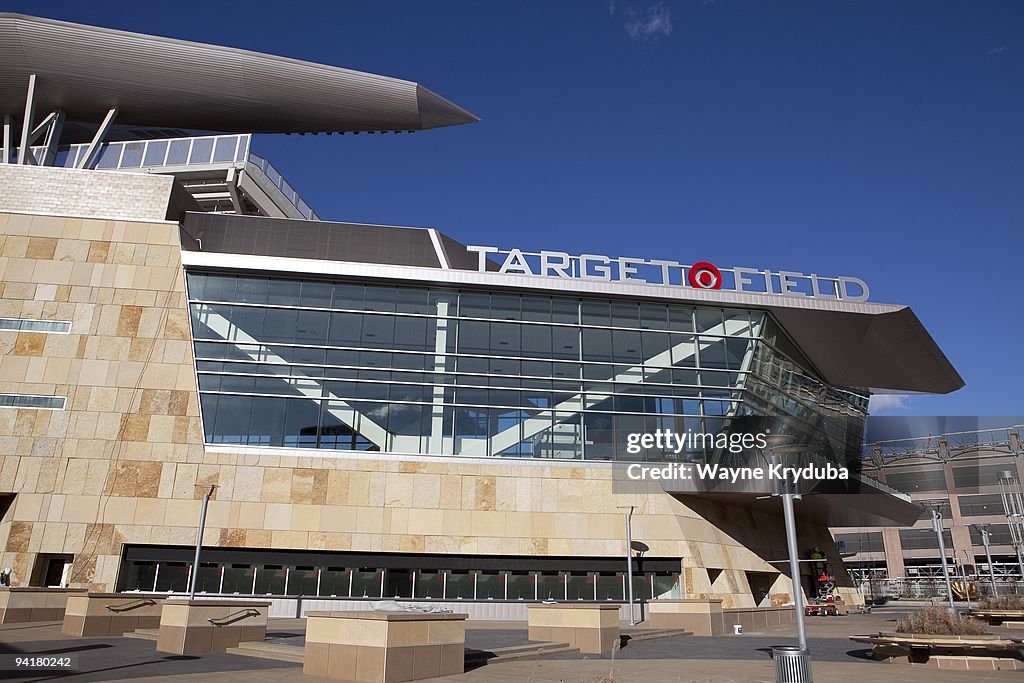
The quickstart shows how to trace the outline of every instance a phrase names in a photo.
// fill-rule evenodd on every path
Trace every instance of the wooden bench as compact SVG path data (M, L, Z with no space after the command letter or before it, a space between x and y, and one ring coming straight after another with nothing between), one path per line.
M1024 610L1002 610L996 609L992 610L980 609L969 611L970 616L987 622L993 626L1004 626L1008 628L1024 628Z
M1024 645L1021 641L994 635L980 635L966 636L881 633L873 635L850 635L852 641L872 645L872 658L877 660L927 666L943 669L966 670L1013 670L1024 669Z

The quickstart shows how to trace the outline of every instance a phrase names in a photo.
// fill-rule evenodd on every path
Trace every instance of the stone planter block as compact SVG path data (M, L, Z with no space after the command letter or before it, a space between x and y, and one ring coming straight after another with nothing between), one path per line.
M85 592L78 589L46 588L38 587L0 587L0 623L18 623L48 621L61 621L64 617L68 596Z
M169 600L162 605L159 626L159 634L156 649L159 651L183 655L217 653L222 653L244 641L261 641L265 639L270 602L257 601L203 600Z
M161 610L166 595L102 593L87 593L68 596L62 629L63 634L83 637L98 636L119 636L137 629L154 629L159 627Z
M722 606L722 600L684 599L659 599L647 602L648 625L654 628L677 629L685 629L698 636L713 636L732 632L731 624L726 626Z
M551 604L528 605L528 638L533 641L564 642L584 653L604 654L612 652L620 640L619 604Z
M465 627L466 614L402 612L342 611L314 611L306 613L307 623L303 672L307 674L362 683L393 683L464 673Z

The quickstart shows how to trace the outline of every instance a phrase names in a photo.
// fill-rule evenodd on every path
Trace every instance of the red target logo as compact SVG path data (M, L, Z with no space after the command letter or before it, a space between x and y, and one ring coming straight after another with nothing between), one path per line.
M688 282L691 287L701 289L720 289L722 285L722 276L720 270L714 265L708 262L701 261L694 264L690 268L688 274Z

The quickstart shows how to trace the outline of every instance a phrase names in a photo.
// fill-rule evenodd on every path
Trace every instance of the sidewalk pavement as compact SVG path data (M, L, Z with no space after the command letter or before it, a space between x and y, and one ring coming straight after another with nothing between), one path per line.
M456 676L432 679L423 683L768 683L774 681L774 667L769 655L771 646L795 644L794 626L785 626L734 636L707 637L683 636L631 642L613 657L567 654L493 663ZM152 641L118 638L74 638L60 634L59 623L0 625L0 652L47 653L77 653L80 669L71 675L54 672L27 672L14 679L12 671L0 672L0 679L41 682L65 678L74 683L98 681L194 681L264 683L295 681L302 683L326 683L327 679L304 676L298 664L233 655L175 656L156 652ZM972 672L944 671L877 662L864 658L864 646L848 641L848 635L894 629L894 621L907 609L893 608L876 610L875 614L809 618L808 630L814 676L818 683L857 683L898 681L902 683L951 683L1023 680L1019 671ZM490 629L494 638L505 639L508 633L526 625L494 622L467 622L472 641L485 643ZM268 634L302 633L304 620L272 620Z

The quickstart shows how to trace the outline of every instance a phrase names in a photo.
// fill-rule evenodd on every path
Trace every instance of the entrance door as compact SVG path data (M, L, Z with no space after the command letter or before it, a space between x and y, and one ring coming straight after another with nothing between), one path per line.
M47 563L44 578L44 586L50 587L55 586L61 586L65 570L65 560L62 558L50 558Z
M49 587L63 587L67 585L71 565L74 559L74 555L64 554L39 554L36 559L29 585Z

